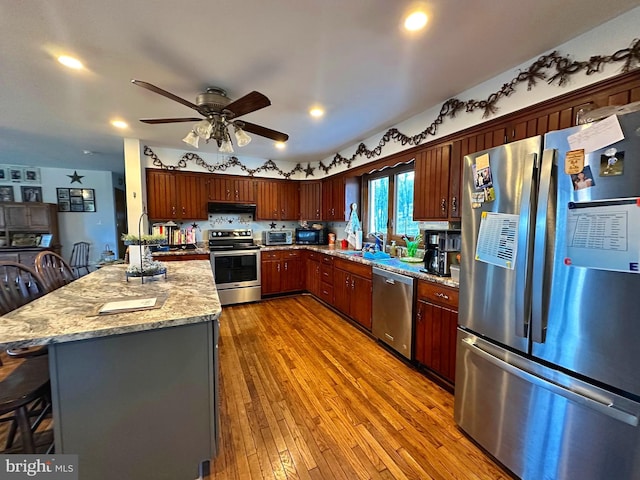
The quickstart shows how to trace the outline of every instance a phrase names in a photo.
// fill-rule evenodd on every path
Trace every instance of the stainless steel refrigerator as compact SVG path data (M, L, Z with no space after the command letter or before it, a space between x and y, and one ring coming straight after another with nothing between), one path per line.
M599 122L528 139L465 157L464 174L459 320L456 369L455 420L464 431L515 474L524 479L640 479L640 311L640 277L637 273L640 249L640 113L631 113L607 120L607 127ZM624 138L617 141L616 121Z

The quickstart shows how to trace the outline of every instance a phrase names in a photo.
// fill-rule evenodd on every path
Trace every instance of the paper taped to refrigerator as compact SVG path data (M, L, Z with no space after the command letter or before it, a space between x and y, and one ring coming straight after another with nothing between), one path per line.
M517 236L519 216L514 214L508 214L488 212L482 212L481 220L476 248L475 260L480 261L508 269L514 269L518 247Z
M598 122L593 123L590 127L571 135L567 139L572 150L584 149L585 154L601 149L625 139L620 124L616 115L613 115Z
M570 203L567 218L567 252L565 264L590 268L633 273L639 273L640 255L640 199L632 198L593 202Z

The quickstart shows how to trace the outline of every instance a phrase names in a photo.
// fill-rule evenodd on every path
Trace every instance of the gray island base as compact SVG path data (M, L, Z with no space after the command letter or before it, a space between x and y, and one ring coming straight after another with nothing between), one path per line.
M79 454L79 476L84 480L131 479L144 478L180 480L193 480L217 453L218 420L217 415L217 346L220 306L208 260L169 263L167 278L145 279L144 285L131 279L127 284L122 265L103 268L0 318L0 347L48 344L53 402L54 437L56 453ZM100 316L94 315L103 303L124 298L146 298L155 296L165 299L161 308Z

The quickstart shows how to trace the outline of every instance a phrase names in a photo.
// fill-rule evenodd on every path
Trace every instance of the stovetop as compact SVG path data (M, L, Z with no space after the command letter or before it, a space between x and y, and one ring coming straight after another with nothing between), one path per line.
M260 247L254 244L253 239L253 234L251 229L218 229L214 230L210 230L208 242L210 250L228 250L251 249L257 249Z

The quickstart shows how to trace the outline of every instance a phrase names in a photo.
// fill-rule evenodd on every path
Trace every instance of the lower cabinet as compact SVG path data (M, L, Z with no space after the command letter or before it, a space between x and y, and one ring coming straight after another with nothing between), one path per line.
M416 305L416 322L414 350L415 354L415 360L451 384L455 382L456 334L458 315L458 289L423 281L419 281Z
M302 290L304 285L304 258L302 250L278 250L262 252L261 257L261 272L262 296L267 295L292 292Z
M369 330L371 329L372 315L372 270L371 266L361 264L341 259L334 259L334 266L333 284L334 294L334 306L339 310L344 313Z
M307 253L305 275L305 289L315 296L320 298L321 270L321 258L323 255L316 252L310 252Z

